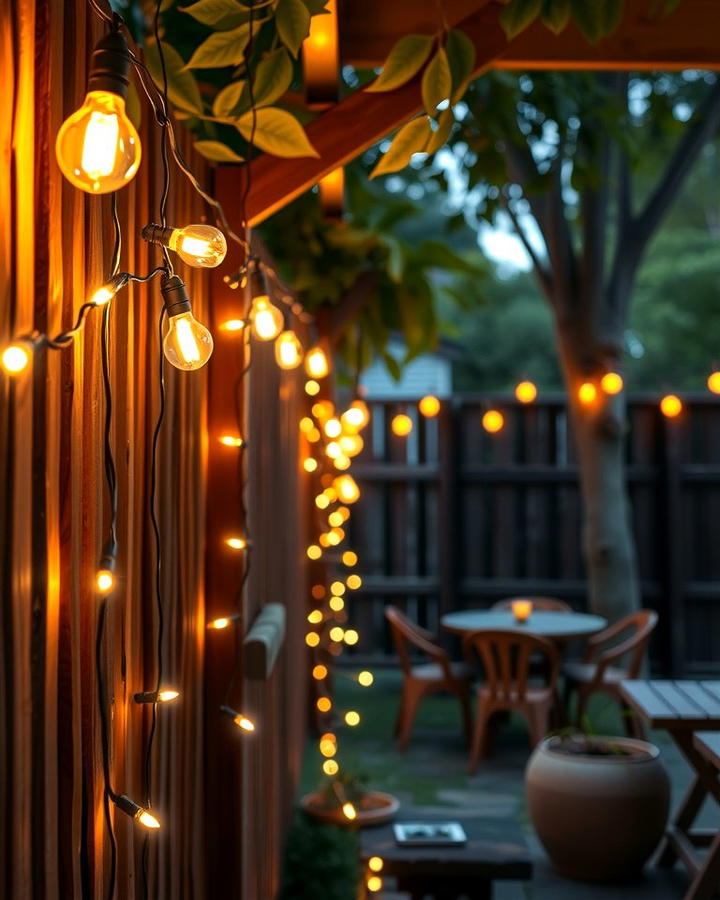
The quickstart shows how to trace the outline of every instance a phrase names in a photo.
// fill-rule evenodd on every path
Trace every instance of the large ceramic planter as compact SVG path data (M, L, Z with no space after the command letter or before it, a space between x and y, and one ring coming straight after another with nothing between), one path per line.
M540 743L529 760L526 772L527 797L531 822L556 871L569 878L591 881L619 881L638 874L656 847L665 829L668 813L670 790L669 780L655 746L643 741L626 738L597 738L630 753L606 756L570 755L557 749L560 739L553 736Z
M339 807L326 808L323 804L323 796L321 792L314 792L301 797L301 807L309 815L317 820L332 824L350 828L360 828L373 825L379 825L389 821L396 815L399 808L399 800L393 795L383 792L371 791L366 794L361 802L356 805L357 815L354 820L348 820Z

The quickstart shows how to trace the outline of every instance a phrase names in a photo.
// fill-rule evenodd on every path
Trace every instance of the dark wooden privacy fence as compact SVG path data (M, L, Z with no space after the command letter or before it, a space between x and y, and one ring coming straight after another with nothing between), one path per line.
M577 464L563 396L544 397L527 407L509 398L462 396L446 403L438 419L423 419L415 404L372 401L372 436L353 471L364 492L353 517L351 539L360 556L364 582L351 610L363 638L355 653L383 660L392 654L382 612L386 602L397 603L433 630L444 611L487 606L506 595L545 594L564 598L580 609L585 607L586 588L581 546L582 530ZM720 671L720 645L715 638L720 627L720 555L717 551L720 515L720 400L708 394L685 398L685 410L678 419L667 419L658 411L658 397L630 396L628 412L627 475L645 604L658 610L662 619L652 652L659 667L674 674ZM481 425L482 413L491 406L502 410L506 421L502 432L489 435ZM394 437L389 424L397 412L409 412L416 424L409 438Z

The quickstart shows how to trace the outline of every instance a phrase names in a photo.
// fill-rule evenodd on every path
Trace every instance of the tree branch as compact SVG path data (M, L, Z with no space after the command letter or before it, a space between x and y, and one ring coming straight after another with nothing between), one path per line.
M502 204L510 219L514 229L518 237L521 241L532 262L535 276L546 298L552 307L554 304L554 295L553 290L552 275L546 268L528 238L516 214L512 208L507 197L502 195Z
M350 324L361 314L363 308L372 295L379 281L379 273L374 269L369 269L359 274L355 282L343 296L338 303L333 306L319 309L315 312L315 317L320 333L332 344L336 343Z

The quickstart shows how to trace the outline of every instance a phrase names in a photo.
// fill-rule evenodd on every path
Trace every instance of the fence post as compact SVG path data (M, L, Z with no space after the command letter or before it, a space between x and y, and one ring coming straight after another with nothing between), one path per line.
M684 527L682 519L681 452L681 428L685 426L689 414L687 410L678 418L661 417L663 421L665 454L664 459L664 507L665 539L664 553L665 587L665 654L672 676L681 677L685 668L684 657L686 638L686 619L683 606L683 590L682 545Z
M459 459L457 438L460 430L461 405L451 398L443 405L439 415L438 454L439 477L438 514L440 534L439 563L439 578L440 590L438 618L458 608L457 602L458 558L457 541L460 530L458 526L458 516L460 512L458 503Z

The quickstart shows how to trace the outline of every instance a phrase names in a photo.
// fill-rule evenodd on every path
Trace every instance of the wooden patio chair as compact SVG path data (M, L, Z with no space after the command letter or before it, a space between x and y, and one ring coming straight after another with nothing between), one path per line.
M534 610L539 611L564 612L573 612L572 607L564 601L556 598L548 597L531 597L518 597L506 598L498 601L491 606L491 610L503 610L512 608L512 603L516 600L528 600L532 602Z
M419 704L427 695L445 691L453 694L460 700L465 738L470 741L472 726L470 706L470 683L472 674L470 668L463 663L451 662L447 653L438 643L433 634L415 623L396 607L386 606L385 615L390 625L393 640L403 673L403 684L401 702L395 729L399 749L404 751L408 745ZM411 647L420 650L431 662L416 664L411 657Z
M489 755L494 741L498 720L504 713L514 710L521 714L527 721L531 746L535 746L551 729L557 707L556 691L560 668L560 654L554 643L545 638L512 630L476 631L466 635L462 646L468 656L474 650L481 658L486 680L478 689L478 705L469 763L470 774L476 770L479 758ZM541 656L545 664L542 678L539 683L530 680L532 661Z
M623 699L620 690L621 680L638 678L651 633L655 629L658 619L657 612L645 609L631 614L589 638L581 661L568 661L563 668L565 679L565 708L567 709L572 692L577 691L577 709L576 718L579 726L586 711L590 696L600 692L608 694L618 700L622 710L625 729L628 735L643 738L645 734L643 726ZM630 632L623 640L617 641L625 632ZM624 665L613 665L624 661Z

